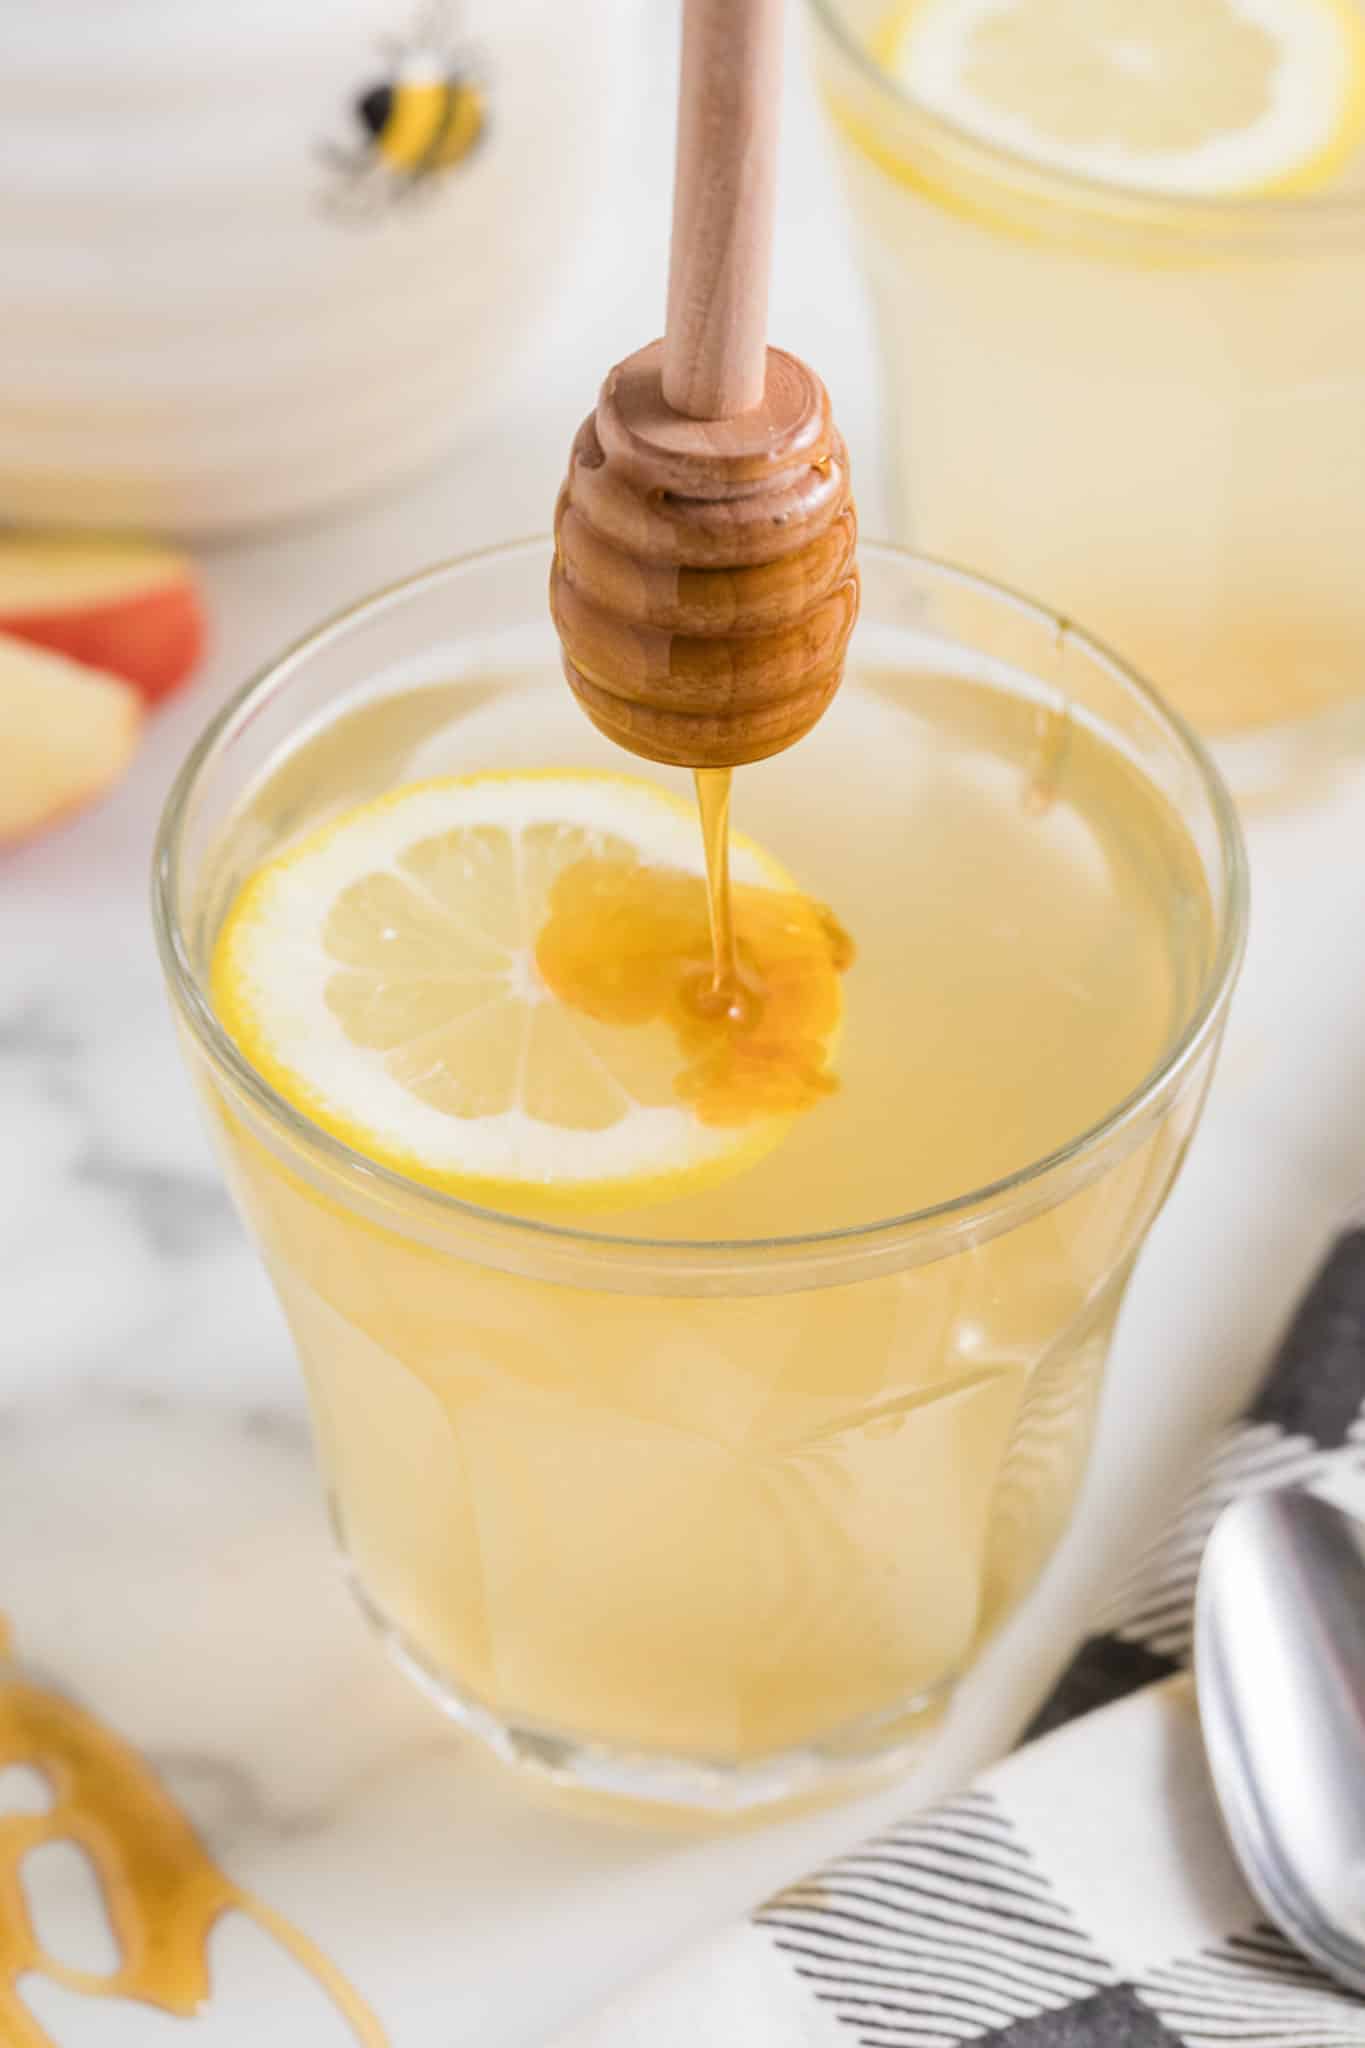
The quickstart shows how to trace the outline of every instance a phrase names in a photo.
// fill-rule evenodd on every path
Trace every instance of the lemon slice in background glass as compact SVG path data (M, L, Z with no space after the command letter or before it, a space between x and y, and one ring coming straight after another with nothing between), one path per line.
M911 0L888 19L874 45L879 63L916 102L971 135L1049 168L1099 182L1178 197L1215 199L1312 190L1328 182L1365 140L1365 18L1352 0Z

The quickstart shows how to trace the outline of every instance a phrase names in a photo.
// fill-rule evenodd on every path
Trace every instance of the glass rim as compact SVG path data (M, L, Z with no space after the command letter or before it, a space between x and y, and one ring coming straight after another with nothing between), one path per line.
M1365 189L1332 188L1320 193L1178 194L1092 177L1045 163L975 133L912 96L877 61L846 23L839 0L806 0L809 11L861 77L899 115L940 136L1002 183L1026 187L1070 205L1078 213L1118 215L1114 222L1148 226L1203 225L1215 236L1219 230L1233 234L1254 226L1296 235L1308 224L1335 226L1357 222L1365 228Z
M1203 742L1162 696L1115 653L1067 620L1004 585L955 565L890 543L859 540L860 554L897 562L1022 615L1097 663L1152 714L1194 770L1215 828L1222 885L1221 923L1197 999L1182 1029L1166 1044L1143 1078L1105 1116L1049 1152L988 1183L918 1209L812 1232L718 1239L632 1235L519 1214L445 1192L370 1159L297 1108L256 1070L221 1024L188 947L179 872L180 858L195 791L221 752L252 721L262 700L282 688L309 658L357 627L482 563L549 554L553 538L543 535L469 551L394 581L333 614L255 671L209 720L171 783L158 826L152 860L152 912L158 951L174 1005L210 1063L254 1109L302 1150L381 1196L399 1197L422 1213L493 1230L520 1244L584 1256L650 1254L679 1276L759 1261L775 1267L803 1255L872 1253L911 1238L990 1234L989 1223L1064 1172L1083 1182L1112 1144L1140 1121L1193 1064L1219 1028L1245 944L1248 884L1244 842L1234 802Z

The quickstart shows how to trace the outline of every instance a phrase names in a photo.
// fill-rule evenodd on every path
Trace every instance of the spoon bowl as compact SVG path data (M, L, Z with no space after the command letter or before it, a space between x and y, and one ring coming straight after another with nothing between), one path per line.
M1194 1645L1196 1689L1210 1772L1232 1846L1253 1896L1292 1942L1347 1986L1365 1994L1365 1527L1309 1492L1279 1491L1245 1497L1224 1510L1208 1542L1198 1578Z

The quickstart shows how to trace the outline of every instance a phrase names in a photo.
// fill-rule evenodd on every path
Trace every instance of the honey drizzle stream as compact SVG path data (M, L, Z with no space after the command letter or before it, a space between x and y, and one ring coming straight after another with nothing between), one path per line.
M0 1813L0 2039L6 2048L60 2048L19 1997L18 1982L32 1972L85 1997L139 2001L175 2017L193 2017L212 1997L206 1946L222 1914L238 1910L268 1932L328 1997L362 2048L388 2048L387 2036L373 2012L326 1956L288 1921L218 1871L188 1822L137 1753L77 1705L25 1681L2 1661L12 1654L8 1626L0 1616L0 1766L30 1767L45 1779L53 1802L43 1813ZM30 1920L20 1871L27 1852L51 1841L70 1841L84 1850L96 1870L121 1957L119 1968L106 1977L69 1967L43 1950Z
M728 1008L737 995L739 979L730 866L729 819L733 773L730 769L699 768L693 771L704 842L713 965L712 997L717 1007Z

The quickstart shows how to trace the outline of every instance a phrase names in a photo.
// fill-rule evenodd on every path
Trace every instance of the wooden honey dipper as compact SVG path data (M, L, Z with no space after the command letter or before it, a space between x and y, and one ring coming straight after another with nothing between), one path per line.
M666 336L615 366L575 440L556 510L551 602L568 681L590 718L611 739L645 758L695 769L730 768L788 748L814 725L836 692L857 607L856 526L845 451L821 380L799 359L765 344L774 211L783 0L686 0Z

